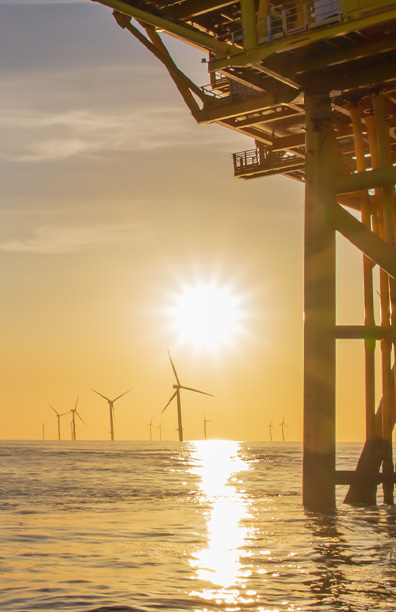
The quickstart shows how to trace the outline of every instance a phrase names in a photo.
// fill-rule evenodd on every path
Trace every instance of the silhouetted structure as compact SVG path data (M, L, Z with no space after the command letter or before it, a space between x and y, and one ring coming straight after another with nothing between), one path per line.
M303 501L308 508L321 511L335 507L335 484L351 484L347 499L350 503L375 504L378 483L383 482L385 503L393 504L394 477L392 435L396 417L394 372L396 281L395 214L396 154L396 8L390 0L293 0L245 0L225 2L221 0L181 0L177 3L154 0L143 4L140 0L98 0L113 9L117 23L132 34L165 66L193 116L199 124L217 123L254 139L253 148L233 154L234 174L242 180L279 174L305 182L304 316L304 422ZM356 472L336 471L335 400L336 342L351 339L365 344L366 441ZM364 325L336 325L336 235L337 231L362 252L364 284ZM178 68L161 39L159 32L165 32L202 50L210 73L210 84L200 88ZM380 268L381 321L376 323L373 305L373 266ZM375 405L375 345L381 343L381 405ZM349 212L348 208L359 213L361 220ZM135 19L139 28L130 22Z
M77 406L79 397L77 396L76 402L75 404L75 408L70 411L72 413L71 430L71 434L72 440L76 441L76 418L75 420L76 414L80 420L85 424L87 424L85 422L80 415L77 410Z
M50 407L55 413L57 417L58 435L58 440L61 440L61 433L60 422L60 418L65 415L70 413L70 411L68 411L64 413L58 413L57 410L50 405L49 405Z
M206 419L205 415L203 412L203 416L204 434L204 439L207 440L207 426L205 425L209 422L212 422L212 420Z
M180 390L182 389L187 390L206 395L214 397L213 395L199 390L181 385L180 381L177 374L176 370L170 355L168 350L169 357L171 364L176 380L176 384L172 385L175 391L166 405L163 409L162 414L176 396L177 402L178 425L179 441L183 441L183 433L182 422L181 405Z
M109 405L110 419L110 437L113 442L114 440L114 403L119 399L126 394L131 391L131 388L126 391L112 400L97 391L93 389L90 389L94 392L103 398L107 401Z

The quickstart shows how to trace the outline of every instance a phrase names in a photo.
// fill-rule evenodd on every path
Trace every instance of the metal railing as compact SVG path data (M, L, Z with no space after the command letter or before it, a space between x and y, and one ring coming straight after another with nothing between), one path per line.
M272 173L281 173L297 166L304 166L304 160L301 156L289 151L272 151L264 147L261 151L257 148L239 152L232 154L233 160L234 176L238 176L246 174L255 169L260 169L264 171L272 171Z
M200 87L203 92L216 98L222 98L230 95L229 79L220 74L215 72L211 77L211 83Z
M248 150L235 153L231 156L233 157L234 175L244 174L245 170L252 168L260 166L260 151L257 149Z
M298 4L295 2L288 2L273 8L267 20L267 42L300 32L335 22L341 22L343 19L341 0L312 0L303 4Z

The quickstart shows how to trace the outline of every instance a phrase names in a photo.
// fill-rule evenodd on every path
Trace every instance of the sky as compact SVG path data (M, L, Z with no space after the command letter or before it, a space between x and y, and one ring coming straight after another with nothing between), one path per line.
M78 440L109 440L108 404L91 389L113 399L131 387L131 391L115 404L115 439L148 440L149 422L162 427L162 439L177 440L176 402L160 413L175 390L168 349L182 384L213 394L214 398L186 391L182 395L184 439L202 438L205 414L209 437L254 441L268 440L271 422L274 440L281 440L281 421L286 420L286 440L302 440L303 358L303 234L304 192L302 184L282 176L246 181L233 178L231 153L254 147L254 141L215 125L197 126L162 65L127 32L117 26L108 8L90 1L0 0L0 178L1 182L0 211L1 340L0 439L41 439L44 423L46 440L57 438L57 420L49 405L62 413L74 408L78 396L78 410L85 423L78 421ZM343 441L364 439L363 353L362 342L339 342L337 439ZM346 241L338 240L338 323L362 323L361 258ZM218 309L218 317L202 342L179 311L190 295ZM210 82L201 53L164 35L164 40L179 66L201 86ZM62 437L70 440L70 415L61 418Z

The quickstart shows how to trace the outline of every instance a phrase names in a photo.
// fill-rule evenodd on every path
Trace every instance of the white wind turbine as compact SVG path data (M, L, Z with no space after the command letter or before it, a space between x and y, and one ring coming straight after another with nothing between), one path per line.
M103 398L108 402L110 411L110 432L111 440L114 441L114 405L115 401L116 401L126 394L131 391L131 388L129 389L112 400L97 391L93 389L90 389L94 392Z
M76 440L76 425L75 416L77 415L80 420L86 425L85 421L84 421L80 415L77 410L77 405L79 397L78 395L76 400L75 407L76 408L69 410L72 414L71 430L72 436L72 440Z
M49 405L50 407L55 413L57 417L58 429L58 440L61 440L61 435L60 422L60 418L65 415L70 413L70 411L68 411L64 413L58 413L57 410L50 405Z
M273 425L273 421L271 421L271 422L268 426L269 430L270 440L272 443L273 439L272 433Z
M169 357L171 364L176 380L176 384L172 385L175 391L166 405L163 409L162 414L176 396L177 401L178 423L179 441L183 442L182 414L181 416L181 404L180 391L181 389L188 390L202 394L214 397L213 395L199 390L181 385L179 378L169 352L168 350Z

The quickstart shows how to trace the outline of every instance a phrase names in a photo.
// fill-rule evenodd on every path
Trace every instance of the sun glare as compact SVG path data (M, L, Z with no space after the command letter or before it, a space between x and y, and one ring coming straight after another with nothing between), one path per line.
M233 294L230 288L220 286L213 282L207 283L200 282L193 285L184 285L179 293L173 297L173 305L167 310L171 320L172 331L176 333L178 340L183 344L190 344L196 349L209 350L215 352L225 346L233 346L238 336L243 332L242 321L244 314L242 308L242 297Z

